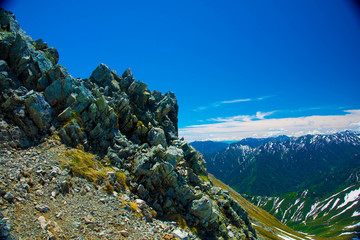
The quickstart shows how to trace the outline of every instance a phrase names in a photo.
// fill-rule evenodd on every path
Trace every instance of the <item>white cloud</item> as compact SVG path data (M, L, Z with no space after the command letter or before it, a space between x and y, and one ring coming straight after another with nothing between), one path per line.
M263 118L270 115L274 112L263 113L259 112L252 116L243 115L225 118L220 118L210 119L216 123L188 126L180 129L179 135L183 137L188 141L199 140L205 140L226 141L239 140L243 138L256 136L260 137L277 136L275 135L285 134L289 136L299 136L307 134L323 134L332 133L348 129L351 130L360 130L360 110L346 110L344 115L333 115L321 116L317 115L304 117L292 118L266 119Z
M263 113L259 111L256 113L256 118L260 119L264 119L264 117L271 115L276 111L269 112L265 112Z
M276 111L268 112L262 112L258 111L255 115L242 115L234 116L230 117L222 118L221 117L208 119L208 121L223 122L249 122L253 120L260 119L262 120L263 119L267 116L268 116L274 113Z
M222 101L219 103L224 104L228 104L232 103L245 102L247 102L253 100L249 98L247 99L238 99L227 101Z
M353 122L355 123L351 123L350 126L359 126L360 128L360 122Z
M213 103L207 106L202 106L194 109L192 110L196 112L198 111L202 111L207 109L212 108L218 107L225 104L230 104L242 102L258 101L266 99L272 97L274 97L274 95L269 95L271 96L266 96L255 98L237 99L231 100L227 100L216 102Z

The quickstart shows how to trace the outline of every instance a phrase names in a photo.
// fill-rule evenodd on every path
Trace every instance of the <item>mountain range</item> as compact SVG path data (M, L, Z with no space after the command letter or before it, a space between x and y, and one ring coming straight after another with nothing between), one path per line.
M222 142L204 141L194 141L189 144L195 148L195 149L203 154L207 154L206 155L215 153L219 151L223 150L227 148L229 144Z
M204 154L208 171L235 189L254 204L263 208L283 222L295 229L327 238L343 234L356 232L357 226L359 206L358 202L360 165L360 138L358 133L347 131L328 135L308 135L295 138L281 136L277 138L259 139L246 139L230 145L224 150L211 154Z
M300 189L311 188L317 189L323 195L330 193L341 183L345 182L352 173L359 167L360 139L357 133L348 131L329 135L308 135L290 139L282 137L272 139L254 148L252 143L249 145L241 144L241 142L232 144L225 150L205 156L208 171L232 186L238 191L242 193L270 196L277 196ZM249 142L247 139L242 142Z

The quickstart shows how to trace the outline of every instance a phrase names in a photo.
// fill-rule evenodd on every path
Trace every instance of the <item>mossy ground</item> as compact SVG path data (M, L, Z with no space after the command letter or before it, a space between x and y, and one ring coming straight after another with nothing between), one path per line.
M124 172L116 172L116 181L120 183L125 189L129 189L129 187L126 183L126 176Z
M73 174L86 179L96 184L100 183L103 180L107 178L107 174L102 168L95 160L95 155L83 151L79 149L71 149L64 152L65 158L63 164L68 163L70 169Z

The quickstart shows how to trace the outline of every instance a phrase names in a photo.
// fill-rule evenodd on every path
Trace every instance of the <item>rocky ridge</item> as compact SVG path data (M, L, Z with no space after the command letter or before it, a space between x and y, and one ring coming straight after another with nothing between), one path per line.
M33 148L46 143L53 138L59 138L65 145L79 149L64 155L63 165L55 161L54 166L58 165L65 178L69 177L68 183L79 182L81 186L88 186L94 197L101 193L91 189L103 189L111 196L103 195L111 202L124 201L119 196L124 194L130 199L138 199L133 209L145 203L146 207L140 211L145 222L151 222L148 212L155 211L159 219L176 219L184 229L191 229L199 238L238 239L251 239L256 237L255 231L250 222L246 212L227 192L212 185L208 178L202 155L178 137L177 120L178 106L174 93L169 92L164 95L159 92L148 90L146 84L135 79L129 68L121 76L102 63L96 68L88 79L75 79L58 63L59 55L55 48L50 47L41 39L34 41L21 30L13 14L0 8L0 146L3 150L2 161L10 164L19 150L23 148ZM10 179L4 175L1 183L3 203L11 208L18 206L29 206L27 201L37 201L31 195L42 189L24 188L29 196L12 196L12 187L28 181L26 176L21 177L21 167L17 176ZM35 209L51 216L39 216L38 221L45 232L49 231L48 224L53 223L52 230L56 221L46 222L56 214L40 204L37 209L35 203ZM62 191L64 187L61 180L54 189L60 188L59 193L49 189L51 197L56 200L68 197L70 191ZM38 166L46 166L48 159L39 159L36 166L31 164L27 167L36 172ZM108 224L100 224L104 230L104 238L116 236L116 229L106 233ZM113 179L118 174L126 176L126 188ZM92 152L96 157L79 161L76 155L87 156L85 152ZM41 185L52 185L54 176L47 181L39 180ZM108 209L113 208L113 213L120 211L115 205L108 203ZM11 227L10 235L16 236L17 230ZM56 237L68 237L57 233L50 231ZM78 167L81 161L87 163L86 167ZM73 196L78 197L81 193L73 190ZM4 216L2 224L8 221L10 217ZM111 221L118 221L115 213ZM70 235L80 236L75 230ZM20 157L17 161L19 165L24 158ZM85 207L86 212L94 211ZM185 239L195 235L188 234Z

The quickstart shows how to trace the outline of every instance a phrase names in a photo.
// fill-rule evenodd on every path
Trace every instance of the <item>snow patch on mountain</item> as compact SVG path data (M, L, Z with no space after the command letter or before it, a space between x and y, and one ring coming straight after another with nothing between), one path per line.
M330 220L336 218L338 216L343 214L353 207L355 205L359 202L358 201L354 201L356 202L352 202L354 203L352 204L341 212L337 214L330 218Z
M356 227L360 227L360 222L358 223L356 223L356 224L345 227L344 229L351 229Z
M360 192L360 188L355 190L354 190L348 193L344 198L344 203L343 203L337 207L337 209L341 208L345 206L350 202L352 202L358 199L359 199Z

